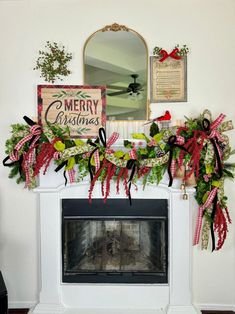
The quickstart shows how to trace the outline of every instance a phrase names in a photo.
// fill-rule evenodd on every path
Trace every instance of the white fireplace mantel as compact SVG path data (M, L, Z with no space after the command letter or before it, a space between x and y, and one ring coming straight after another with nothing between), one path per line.
M144 191L140 184L138 190L132 189L132 199L168 199L169 208L169 284L68 284L62 283L61 248L61 199L66 198L88 198L89 180L76 184L65 186L62 174L49 171L48 175L40 177L40 186L35 191L39 193L40 205L40 271L41 289L39 297L39 302L31 312L33 314L106 314L164 314L193 314L201 312L194 307L192 301L191 276L192 235L191 216L194 203L193 189L188 189L188 200L183 200L181 191L176 185L172 188L167 187L167 182L163 180L159 186L153 185L147 185ZM118 196L113 183L110 198L125 198L125 193L121 190ZM93 193L93 198L101 198L100 187L98 182Z

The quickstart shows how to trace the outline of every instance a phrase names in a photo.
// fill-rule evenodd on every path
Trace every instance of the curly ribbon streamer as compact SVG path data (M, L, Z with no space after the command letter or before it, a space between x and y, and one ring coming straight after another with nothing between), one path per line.
M193 245L197 245L199 242L200 235L201 231L202 223L203 211L207 208L209 208L212 204L214 199L217 194L217 187L215 187L209 194L207 199L203 205L199 206L198 214L197 219L195 232L194 237Z
M181 58L182 57L178 55L179 51L179 50L180 49L176 48L173 50L168 54L167 51L166 51L162 49L160 52L160 53L162 56L162 58L158 61L162 62L168 58L170 57L176 60L180 60Z

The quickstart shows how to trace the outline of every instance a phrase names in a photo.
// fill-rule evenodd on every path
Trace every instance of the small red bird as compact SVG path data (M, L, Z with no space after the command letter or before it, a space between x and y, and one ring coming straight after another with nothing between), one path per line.
M156 121L169 121L171 119L171 115L169 111L167 110L166 110L164 115L162 116L160 116L149 121L150 122L145 123L145 125Z

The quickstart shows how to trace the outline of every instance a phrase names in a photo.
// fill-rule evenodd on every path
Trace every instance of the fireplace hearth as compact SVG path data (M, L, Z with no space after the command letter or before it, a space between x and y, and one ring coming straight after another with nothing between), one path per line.
M151 200L141 199L134 201L131 207L126 199L109 199L105 205L102 200L98 199L94 200L90 205L87 200L77 199L62 199L62 206L62 273L63 282L78 283L167 283L168 279L168 203L166 199Z

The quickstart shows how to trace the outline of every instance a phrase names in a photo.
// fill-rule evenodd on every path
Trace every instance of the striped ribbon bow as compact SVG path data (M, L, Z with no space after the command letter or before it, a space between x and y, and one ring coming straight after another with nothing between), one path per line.
M19 141L14 148L11 154L9 154L10 159L13 161L18 161L20 157L20 150L26 142L31 141L29 140L33 139L32 144L31 142L30 148L33 147L40 137L40 136L42 132L41 126L35 124L30 127L30 134L29 134Z

